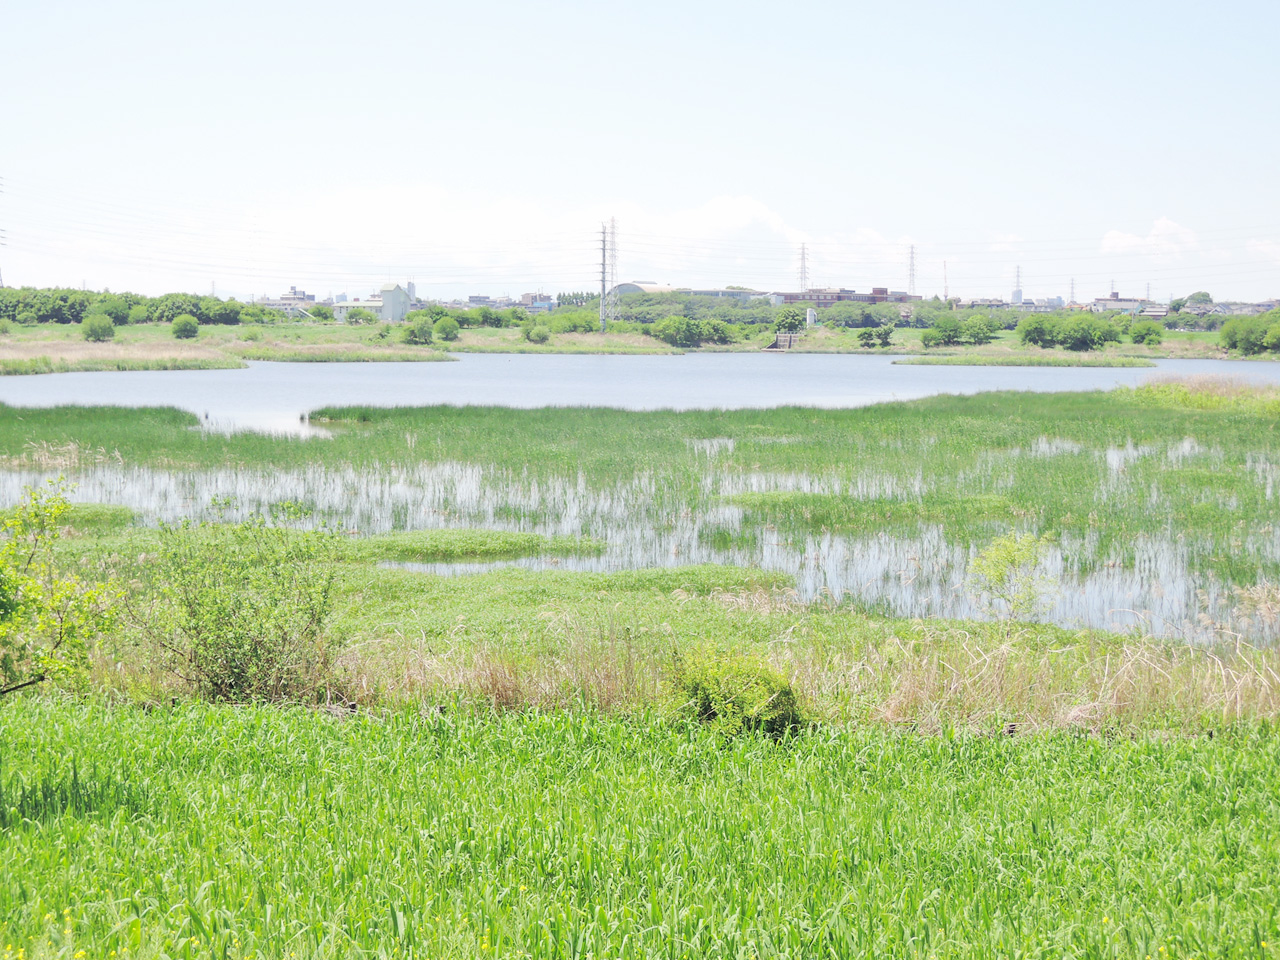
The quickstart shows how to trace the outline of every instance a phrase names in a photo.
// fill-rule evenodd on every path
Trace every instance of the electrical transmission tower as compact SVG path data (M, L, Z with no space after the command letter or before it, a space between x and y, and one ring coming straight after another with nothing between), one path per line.
M1074 304L1076 301L1076 296L1075 279L1072 277L1070 285L1070 302Z
M911 296L915 294L915 278L916 272L915 249L914 244L909 247L908 282L908 292Z
M4 228L0 228L0 248L7 247L7 233ZM3 196L5 189L5 181L3 177L0 177L0 196ZM0 273L0 289L4 288L2 273Z
M619 295L617 291L617 254L616 219L611 218L608 224L601 224L601 246L600 277L601 283L600 306L600 328L602 333L606 331L609 323L619 319Z
M800 254L799 276L800 292L802 296L808 293L809 289L809 275L806 245L802 243Z
M947 261L944 260L943 266L944 268L944 301L949 301L949 290L947 266Z

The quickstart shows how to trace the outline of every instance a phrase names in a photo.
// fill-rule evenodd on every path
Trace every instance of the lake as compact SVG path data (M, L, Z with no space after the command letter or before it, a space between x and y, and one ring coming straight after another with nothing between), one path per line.
M842 408L942 394L970 394L988 390L1081 391L1136 385L1158 376L1211 374L1280 384L1280 364L1262 361L1160 360L1154 368L979 367L893 365L891 356L737 353L707 353L667 356L634 355L458 354L454 363L253 363L236 370L75 373L0 377L0 402L16 405L107 404L130 406L173 406L197 414L211 429L309 433L304 414L320 406L357 404L381 406L449 404L524 407L559 406L598 406L631 409L757 408L790 405Z

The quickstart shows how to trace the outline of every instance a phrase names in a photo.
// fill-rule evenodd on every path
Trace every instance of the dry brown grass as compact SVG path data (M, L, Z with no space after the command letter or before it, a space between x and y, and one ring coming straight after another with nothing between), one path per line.
M174 359L215 361L225 359L225 354L213 347L196 342L122 342L92 343L85 341L51 339L38 341L0 341L0 359L31 360L44 356L56 363L63 362L73 364L89 360L167 360Z
M60 444L43 441L27 441L18 455L0 456L0 467L7 469L33 469L67 471L104 463L122 463L123 459L118 450L107 451L104 447L92 447L72 441Z
M1041 634L1016 631L1009 636L922 624L911 638L886 632L879 639L832 648L792 622L767 646L766 658L787 676L816 716L827 722L903 725L929 733L951 728L1041 730L1072 728L1093 732L1123 729L1191 731L1238 722L1280 718L1280 652L1241 645L1207 651L1176 642L1086 634L1047 647ZM461 634L444 651L427 653L403 637L350 650L340 664L341 687L351 699L438 700L458 697L500 710L590 708L611 713L661 704L676 638L634 637L625 632L567 619L557 625L560 642L550 652L518 653L487 642L472 644ZM724 593L715 600L746 616L793 610L791 598Z

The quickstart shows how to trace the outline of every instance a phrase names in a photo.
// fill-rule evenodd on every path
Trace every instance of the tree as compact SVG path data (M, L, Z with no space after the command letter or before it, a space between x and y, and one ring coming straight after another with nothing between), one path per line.
M995 322L983 314L977 314L961 322L960 326L962 338L976 345L991 343L995 338L999 328Z
M1185 299L1187 304L1196 305L1211 305L1214 301L1210 294L1206 291L1197 291L1188 295Z
M349 323L369 323L376 322L380 317L369 309L362 307L355 307L348 310L346 314L346 321Z
M308 313L318 321L325 322L334 321L334 316L333 311L331 307L324 305L316 305L308 308Z
M46 491L28 489L18 506L0 519L0 696L49 680L66 683L78 681L87 672L89 643L111 625L113 594L101 586L91 586L62 571L54 548L70 506L56 483Z
M149 313L150 319L155 322L172 322L181 315L190 315L194 321L199 313L198 298L187 294L173 293L161 296L152 301Z
M135 324L146 323L149 319L149 312L148 307L144 304L137 304L130 308L128 315L128 324Z
M805 312L797 306L785 306L778 311L775 322L775 330L780 333L797 333L803 330L806 324Z
M857 336L860 345L864 348L872 348L876 342L876 329L869 327L864 327L859 330Z
M229 325L240 324L244 305L235 300L221 301L211 298L206 298L202 303L205 322L212 324Z
M402 330L401 338L406 344L415 345L426 345L431 343L433 339L433 326L429 316L420 316L411 321L407 320Z
M894 327L890 324L886 324L874 329L875 336L879 347L884 348L889 348L892 344L892 338Z
M174 318L171 328L173 336L177 339L192 339L198 336L199 330L198 323L194 317L188 314L182 314Z
M1134 322L1130 327L1129 334L1133 344L1144 344L1150 346L1157 346L1163 341L1164 326L1152 320Z
M684 316L670 316L654 324L652 331L653 336L673 346L684 348L695 348L701 345L703 337L703 328L701 322Z
M94 313L85 316L81 326L84 339L90 342L103 342L113 339L115 332L115 326L111 317L105 314Z
M455 319L446 315L436 320L433 327L434 335L440 339L446 341L457 341L459 334L459 325Z
M1046 348L1053 345L1054 340L1049 321L1042 315L1032 314L1023 318L1018 324L1016 329L1018 337L1023 344L1030 344Z

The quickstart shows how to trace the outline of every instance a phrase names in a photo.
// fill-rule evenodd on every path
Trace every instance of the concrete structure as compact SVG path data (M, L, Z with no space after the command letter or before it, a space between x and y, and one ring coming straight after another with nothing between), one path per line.
M810 303L818 307L827 307L840 302L881 303L891 302L906 303L923 300L922 296L900 291L891 291L887 288L875 287L868 293L860 294L853 290L844 288L819 288L801 292L790 292L781 294L784 304Z
M1093 312L1119 311L1125 313L1131 314L1138 313L1149 301L1135 298L1122 298L1118 292L1113 291L1108 297L1095 298L1092 307Z
M651 281L634 281L630 282L617 284L613 291L619 294L644 293L670 293L676 291L672 287L657 284Z
M379 293L363 300L355 299L343 302L334 302L333 307L335 320L345 322L352 309L361 308L374 312L382 323L397 323L403 321L410 308L411 301L408 292L398 284L388 283L383 285Z
M278 298L272 298L264 297L254 301L256 305L285 312L290 318L306 314L309 307L316 305L316 296L291 286L288 293Z

